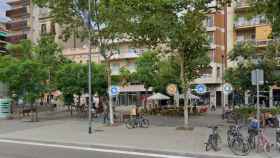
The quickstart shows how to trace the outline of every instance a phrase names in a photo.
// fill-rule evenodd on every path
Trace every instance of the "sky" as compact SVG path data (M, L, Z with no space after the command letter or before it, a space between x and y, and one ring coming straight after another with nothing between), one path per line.
M4 1L6 0L0 0L0 22L7 22L10 20L7 16L6 18L6 11L10 9L10 6Z

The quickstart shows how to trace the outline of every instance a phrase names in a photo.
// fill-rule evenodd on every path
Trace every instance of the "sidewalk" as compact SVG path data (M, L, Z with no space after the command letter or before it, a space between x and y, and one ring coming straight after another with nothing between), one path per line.
M87 121L67 120L62 120L61 122L57 121L52 125L48 124L30 129L24 129L24 130L0 134L0 139L14 139L49 142L62 143L67 143L81 145L94 145L110 147L131 149L148 150L181 153L217 155L234 157L226 145L225 139L223 142L222 150L218 152L212 152L214 151L206 152L204 150L204 142L207 140L209 129L205 127L197 127L192 131L179 131L172 127L167 127L151 126L150 128L146 129L141 128L128 130L124 126L110 127L106 127L100 123L94 124L94 128L98 131L91 135L87 133L88 129L88 125ZM254 153L250 153L249 158L261 158L265 155L257 155ZM226 129L222 127L221 132L222 138L225 138ZM278 156L276 152L271 156L273 157Z

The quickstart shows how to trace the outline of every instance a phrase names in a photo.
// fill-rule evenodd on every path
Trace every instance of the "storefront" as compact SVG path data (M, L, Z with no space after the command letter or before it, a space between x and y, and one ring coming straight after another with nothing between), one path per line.
M144 85L131 85L124 87L120 87L120 91L119 95L115 96L113 99L114 104L118 106L131 106L135 105L140 106L144 105L146 98L152 94L152 92L150 88L146 93L146 88L145 90Z

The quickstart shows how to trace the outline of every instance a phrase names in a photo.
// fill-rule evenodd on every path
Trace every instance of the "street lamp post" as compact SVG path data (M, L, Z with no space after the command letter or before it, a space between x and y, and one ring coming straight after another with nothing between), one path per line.
M92 111L91 113L92 105L92 89L91 85L92 75L91 53L92 55L91 50L91 35L92 37L91 32L90 26L91 16L91 0L88 0L88 4L89 10L88 16L89 20L88 18L89 28L88 26L89 34L89 52L88 69L88 88L89 98L88 113L89 125L88 129L88 133L91 134L92 132Z
M221 91L222 95L222 106L223 112L224 114L225 104L225 94L223 90L224 82L224 54L222 54L222 74L221 72L222 76L221 75L222 83L222 91L221 89L222 93Z

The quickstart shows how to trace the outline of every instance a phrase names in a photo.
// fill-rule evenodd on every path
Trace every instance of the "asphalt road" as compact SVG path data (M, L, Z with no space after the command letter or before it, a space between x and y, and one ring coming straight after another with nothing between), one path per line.
M111 149L104 147L93 146L89 147L82 146L78 146L66 144L65 145L61 144L53 144L41 142L33 142L18 140L12 140L0 139L0 158L225 158L225 157L201 155L191 155L193 156L180 155L169 153L160 152L142 151L133 150L115 149Z
M193 158L193 157L170 155L158 153L152 153L133 151L124 151L122 150L112 149L94 148L74 146L67 145L49 144L40 143L32 142L26 142L16 141L6 142L0 141L0 158L149 158L153 157L172 158Z

